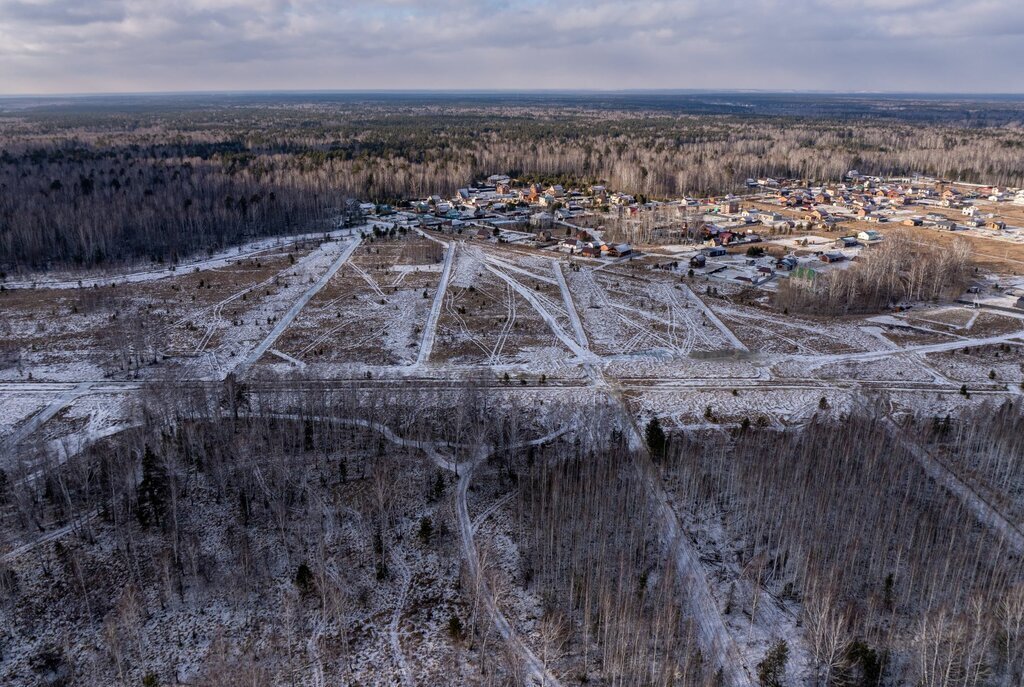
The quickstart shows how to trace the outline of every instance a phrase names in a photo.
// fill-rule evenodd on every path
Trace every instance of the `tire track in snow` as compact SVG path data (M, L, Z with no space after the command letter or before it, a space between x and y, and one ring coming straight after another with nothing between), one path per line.
M361 239L355 238L342 252L319 279L299 298L276 324L269 334L241 361L235 367L235 372L240 375L245 374L273 345L308 303L328 282L347 261L361 243Z
M553 259L551 262L553 271L564 301L565 307L573 327L578 342L583 348L590 349L589 342L580 318L577 311L559 262Z
M420 366L427 362L431 354L436 336L436 330L451 273L457 243L453 241L446 244L446 252L441 276L427 321L424 327L420 348L415 365Z
M974 489L962 480L949 468L927 449L907 440L901 427L890 417L886 417L884 421L888 432L910 452L931 479L944 488L974 514L979 523L986 527L1018 555L1024 555L1024 533L1021 529Z
M689 296L703 312L707 317L720 331L736 350L745 352L749 352L749 350L702 299L698 297L688 285L683 284L681 285Z

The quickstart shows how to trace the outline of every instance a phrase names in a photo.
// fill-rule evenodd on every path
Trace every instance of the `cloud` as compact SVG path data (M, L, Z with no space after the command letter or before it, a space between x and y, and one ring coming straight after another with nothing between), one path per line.
M713 4L696 0L562 0L558 2L535 0L181 0L174 2L135 0L0 0L0 93L28 93L154 90L480 88L731 88L861 90L1023 91L1024 77L1016 67L1024 62L1024 3L1015 0L719 0Z

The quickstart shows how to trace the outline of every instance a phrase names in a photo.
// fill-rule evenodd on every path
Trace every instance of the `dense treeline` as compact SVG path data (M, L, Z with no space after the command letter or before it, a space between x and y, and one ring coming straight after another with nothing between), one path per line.
M418 564L446 581L409 591L409 615L424 607L421 629L443 647L419 672L425 684L501 684L480 679L473 665L460 657L465 631L484 637L490 626L486 618L475 619L458 589L459 561L448 478L412 451L391 445L377 432L336 420L383 421L406 436L448 436L454 441L496 442L509 429L504 422L487 422L470 408L442 431L411 408L348 394L309 394L286 413L275 412L281 401L230 381L218 393L154 393L144 401L134 427L61 460L49 448L8 461L0 496L0 528L5 543L56 522L73 525L67 537L9 565L0 557L0 673L3 684L202 684L264 686L290 684L311 665L337 684L373 683L385 669L365 657L403 584L404 570ZM475 661L503 664L499 643L470 644ZM205 609L214 609L219 619L212 627L201 619ZM73 628L71 638L51 630L57 626ZM448 631L451 617L459 621L459 632Z
M179 257L233 245L259 236L334 228L325 221L338 213L344 199L332 194L323 180L307 179L297 186L285 166L278 168L268 159L266 168L245 169L216 152L218 159L145 157L142 153L109 151L109 155L87 156L57 154L32 162L32 152L0 162L0 188L0 262L10 268L27 267L37 269L63 264L94 267L141 258L160 263L174 263Z
M851 122L840 119L763 119L721 115L670 114L662 110L611 110L536 104L531 107L480 105L317 103L303 104L168 107L165 111L90 109L25 110L0 120L0 267L6 271L62 265L95 266L128 259L172 260L181 255L268 234L318 229L334 218L347 196L391 203L435 193L447 194L481 176L494 173L583 184L599 182L651 198L738 190L746 178L766 175L825 180L840 178L850 167L877 174L923 174L997 184L1024 185L1024 134L1013 128L960 128L945 124L924 125L884 120Z
M571 457L552 455L547 461L531 460L524 466L517 492L526 581L545 598L545 623L560 653L573 656L571 673L581 675L581 682L600 674L602 685L713 685L715 667L701 661L693 630L680 611L685 607L669 558L667 562L655 537L658 530L652 499L634 468L626 446L613 444L595 454Z
M934 439L945 459L962 474L969 476L974 484L990 499L1006 510L1019 521L1024 520L1024 450L1024 416L1008 403L994 411L986 406L955 419L948 416L934 418L932 427Z
M812 273L783 280L773 298L774 305L787 311L832 315L874 311L904 302L917 301L931 301L962 294L969 274L970 244L959 239L948 248L918 243L901 231L888 233L883 244L872 247L847 269L833 270L821 275Z
M531 447L523 441L544 434L532 412L471 387L453 396L434 391L399 402L387 392L256 392L232 379L215 391L152 390L142 401L133 428L85 448L43 446L7 459L0 483L0 518L5 544L68 528L0 564L0 672L11 684L85 684L193 682L277 686L315 669L336 682L363 682L393 656L366 663L393 613L411 625L434 654L417 669L428 684L510 684L522 670L487 615L484 582L468 576L455 503L468 496L486 583L541 662L566 680L613 685L722 685L719 664L697 650L694 627L710 609L693 606L659 527L659 502L603 405L562 416L557 408L540 412L547 426L571 426L572 434ZM1024 567L1019 556L962 501L925 476L914 450L941 451L960 474L979 473L978 484L1019 503L1020 410L1009 403L956 418L918 418L899 427L865 410L785 431L741 426L733 432L675 437L649 427L647 435L671 499L703 561L730 626L778 630L789 618L764 611L781 599L798 619L786 637L801 664L780 675L815 673L813 679L779 683L871 687L904 684L947 687L1019 684L1024 675ZM419 440L458 464L443 468L412 443ZM759 666L786 664L785 645L773 645ZM202 616L206 607L231 620L214 634ZM507 528L482 526L489 513L505 507Z
M1018 685L1024 674L1024 563L1000 537L981 526L965 504L924 476L910 445L928 446L941 430L942 422L923 419L900 431L868 412L858 411L838 423L815 420L802 431L780 433L752 428L740 430L735 437L712 437L705 443L675 441L667 469L676 495L698 522L722 523L742 574L755 591L736 592L735 606L749 613L762 587L778 597L800 600L806 637L820 681L824 685L912 684L934 686ZM1011 449L1017 441L1011 433L1021 422L1020 410L1009 407L993 420L990 411L972 416L976 430L945 438L963 449L981 436L989 446Z

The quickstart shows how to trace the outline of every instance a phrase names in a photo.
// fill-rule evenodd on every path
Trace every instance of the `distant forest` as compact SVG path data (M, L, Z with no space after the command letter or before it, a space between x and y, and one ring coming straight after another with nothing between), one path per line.
M497 173L576 184L599 183L652 198L719 193L739 189L746 178L766 175L821 180L837 179L852 167L866 173L897 175L915 172L958 180L1024 186L1024 99L966 100L917 97L913 99L724 94L544 95L378 95L370 97L285 94L278 96L172 96L0 100L0 270L7 274L52 268L91 267L141 260L170 264L185 255L232 245L250 238L333 228L347 198L397 203L431 193L446 194L480 176Z

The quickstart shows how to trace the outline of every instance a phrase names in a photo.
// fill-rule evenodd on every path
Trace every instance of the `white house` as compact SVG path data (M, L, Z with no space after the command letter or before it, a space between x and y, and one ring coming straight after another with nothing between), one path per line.
M866 230L858 233L857 238L859 241L863 241L867 242L872 241L877 241L882 239L882 235L878 231L874 230Z
M531 225L535 227L546 228L552 224L553 216L549 213L543 212L532 214L529 221Z

